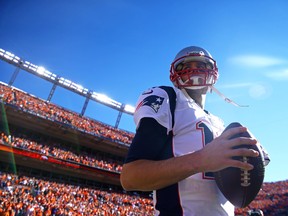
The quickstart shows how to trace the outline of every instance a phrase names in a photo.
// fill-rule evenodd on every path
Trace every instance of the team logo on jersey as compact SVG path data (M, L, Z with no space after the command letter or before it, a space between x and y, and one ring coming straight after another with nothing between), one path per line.
M157 113L163 102L164 98L154 95L152 95L147 97L141 102L140 102L136 109L136 111L142 106L149 106Z

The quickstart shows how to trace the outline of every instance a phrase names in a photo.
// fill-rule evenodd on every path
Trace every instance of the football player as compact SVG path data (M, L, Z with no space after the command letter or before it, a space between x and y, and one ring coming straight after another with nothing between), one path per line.
M139 98L134 116L134 120L137 127L136 133L121 173L121 182L124 189L128 191L153 191L155 215L171 215L175 216L180 215L190 216L195 215L234 215L234 207L220 192L211 173L229 167L235 167L248 170L254 169L251 164L231 159L235 156L258 157L258 152L251 149L231 149L235 146L243 144L256 144L257 140L250 138L229 139L236 134L247 131L247 127L239 127L231 129L222 133L224 126L222 120L204 109L207 92L213 91L218 77L218 70L216 62L208 51L200 47L191 46L181 50L176 56L171 65L170 76L176 96L176 106L175 111L171 111L171 97L163 88L155 87L144 92Z

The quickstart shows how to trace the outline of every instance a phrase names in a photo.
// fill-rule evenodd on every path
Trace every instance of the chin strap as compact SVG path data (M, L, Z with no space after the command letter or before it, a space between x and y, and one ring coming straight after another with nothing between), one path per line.
M249 105L240 105L228 98L224 95L218 90L213 86L210 86L211 90L212 90L221 97L225 101L235 106L240 107L249 107Z

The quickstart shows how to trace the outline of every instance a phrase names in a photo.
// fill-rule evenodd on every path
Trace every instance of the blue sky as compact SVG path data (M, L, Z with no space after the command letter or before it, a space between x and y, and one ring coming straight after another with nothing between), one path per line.
M214 93L207 95L206 109L222 118L227 125L231 122L237 121L248 127L270 154L271 162L266 170L265 182L288 180L287 159L288 142L285 136L287 129L287 116L288 52L287 28L288 12L288 2L284 0L270 1L266 0L216 1L211 0L191 1L111 0L44 0L40 1L32 0L0 0L0 47L34 64L42 66L48 70L96 92L104 94L122 103L134 105L140 93L151 86L170 85L169 74L169 67L177 52L184 47L192 45L201 46L209 50L218 63L220 77L215 87L238 104L250 105L246 108L239 108L225 102ZM46 100L52 85L48 82L21 70L13 85ZM85 99L64 89L57 88L51 102L81 113ZM85 115L112 125L116 122L118 112L90 100ZM0 60L0 81L8 83L16 68ZM123 113L119 128L135 132L132 116Z

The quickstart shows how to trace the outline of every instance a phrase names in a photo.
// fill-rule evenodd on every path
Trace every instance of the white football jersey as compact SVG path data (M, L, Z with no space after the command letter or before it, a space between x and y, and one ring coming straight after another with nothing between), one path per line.
M135 124L138 126L142 118L147 117L154 118L158 123L167 128L167 135L172 129L174 135L172 142L172 149L174 157L176 157L197 151L210 142L216 137L220 135L224 129L223 121L217 117L205 111L196 104L192 99L188 99L181 90L174 88L176 95L176 107L174 115L175 119L174 127L172 128L172 116L170 111L169 98L165 90L156 87L148 90L141 95L138 100L134 117ZM157 207L157 202L161 199L177 200L184 216L188 216L199 215L203 216L228 215L234 215L234 206L222 195L217 186L211 173L198 173L179 182L176 187L177 193L173 193L169 194L169 190L160 196L158 191L154 191L155 216L159 214ZM161 205L166 202L161 201Z

